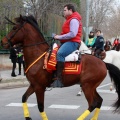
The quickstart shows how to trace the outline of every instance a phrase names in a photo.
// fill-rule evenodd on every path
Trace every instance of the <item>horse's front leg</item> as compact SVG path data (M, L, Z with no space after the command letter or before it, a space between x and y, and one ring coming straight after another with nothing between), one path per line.
M45 112L44 111L44 96L45 88L41 87L38 88L38 86L36 90L35 88L36 97L37 97L38 108L40 112L40 116L42 117L42 120L48 120L48 118Z
M25 120L32 120L30 117L30 116L27 104L27 100L30 95L34 93L33 87L30 85L29 87L22 97L23 109Z

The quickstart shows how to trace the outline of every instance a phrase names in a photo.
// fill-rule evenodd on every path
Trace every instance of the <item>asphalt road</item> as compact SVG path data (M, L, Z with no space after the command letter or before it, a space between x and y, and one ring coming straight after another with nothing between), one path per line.
M46 91L45 96L45 110L49 119L50 120L76 120L83 112L83 111L87 109L87 102L83 93L82 96L76 96L76 95L79 90L79 86L77 85L75 85L70 87L64 88L55 88L50 91ZM21 99L24 92L26 91L27 87L21 87L23 88L5 89L0 89L0 120L24 120L22 107L21 106ZM117 95L114 90L112 91L109 90L110 85L110 81L108 77L107 77L105 81L100 85L98 89L99 93L102 97L104 101L103 102L100 114L98 120L120 120L120 115L118 114L113 114L112 108L111 106L117 98ZM37 106L35 93L33 95L29 97L28 102L29 103L31 107L29 107L31 118L32 116L32 120L41 120L41 116L40 118L39 113ZM92 113L84 120L88 120L92 117L93 113L92 111Z

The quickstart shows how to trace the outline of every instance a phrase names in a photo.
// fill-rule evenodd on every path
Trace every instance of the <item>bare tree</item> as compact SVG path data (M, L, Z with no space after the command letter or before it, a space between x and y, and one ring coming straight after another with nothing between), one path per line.
M26 7L32 11L34 15L37 20L41 18L44 12L47 12L55 14L62 16L63 8L63 6L67 3L71 3L75 5L77 8L78 1L80 0L24 0L25 7Z
M112 5L114 1L112 0L91 0L90 5L90 24L92 24L95 30L96 29L100 29L100 26L104 23L106 16L108 16L112 15L113 12Z
M113 15L109 17L106 21L107 21L105 25L104 23L103 29L104 27L104 33L105 33L107 38L109 39L110 38L116 38L120 37L120 9L118 6L117 11L115 11Z

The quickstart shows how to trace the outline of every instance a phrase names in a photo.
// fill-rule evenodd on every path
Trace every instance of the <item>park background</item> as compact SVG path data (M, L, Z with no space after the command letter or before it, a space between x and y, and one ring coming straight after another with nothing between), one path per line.
M0 40L12 29L13 25L9 24L7 20L6 21L5 16L14 22L14 18L19 17L21 13L21 15L33 15L36 19L39 25L40 29L44 36L46 40L50 40L52 35L52 33L60 34L61 30L61 27L65 19L63 17L63 8L65 4L70 3L74 4L78 12L81 14L83 27L84 29L86 26L86 2L89 2L89 26L94 32L98 29L102 30L103 35L105 39L105 40L109 40L112 42L115 38L119 38L120 36L120 0L93 0L0 0ZM6 69L11 69L11 61L9 58L9 50L3 49L1 45L0 48L0 70ZM85 38L85 31L83 28L83 34L82 39L84 42Z

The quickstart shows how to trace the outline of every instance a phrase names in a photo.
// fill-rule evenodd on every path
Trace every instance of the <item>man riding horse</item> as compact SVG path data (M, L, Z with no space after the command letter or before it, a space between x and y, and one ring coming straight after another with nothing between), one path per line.
M66 20L63 25L62 27L62 31L61 35L56 35L55 34L54 39L60 40L61 44L61 45L57 53L57 78L55 78L59 81L61 81L62 72L64 68L65 57L71 53L76 50L80 47L81 38L82 34L82 28L81 17L79 13L77 12L76 11L73 5L72 4L68 4L64 6L64 16L66 19Z
M41 120L48 120L47 114L46 113L44 109L46 87L49 87L52 82L53 84L53 73L48 72L48 71L43 68L44 64L45 55L48 51L50 47L47 42L43 36L35 19L33 16L21 16L20 14L20 17L16 18L16 22L14 24L13 28L1 41L1 45L5 48L7 49L16 44L21 43L23 47L23 51L25 60L26 68L25 73L26 71L26 76L30 84L25 93L23 94L22 99L23 111L25 120L32 120L31 116L30 115L27 103L28 97L34 93L35 93L37 101L37 104L41 118ZM115 112L120 113L120 70L115 66L109 63L106 63L99 59L91 55L85 54L82 55L81 63L82 67L81 71L77 74L64 74L64 81L62 78L62 81L64 85L64 87L66 87L80 83L85 96L86 100L88 103L88 108L76 119L79 120L85 120L88 115L93 111L95 110L94 114L91 120L98 120L99 115L103 99L99 94L96 89L101 83L103 81L107 74L107 69L113 81L114 81L116 90L118 97L114 104L113 103L113 107L115 107ZM63 45L67 43L66 41Z

